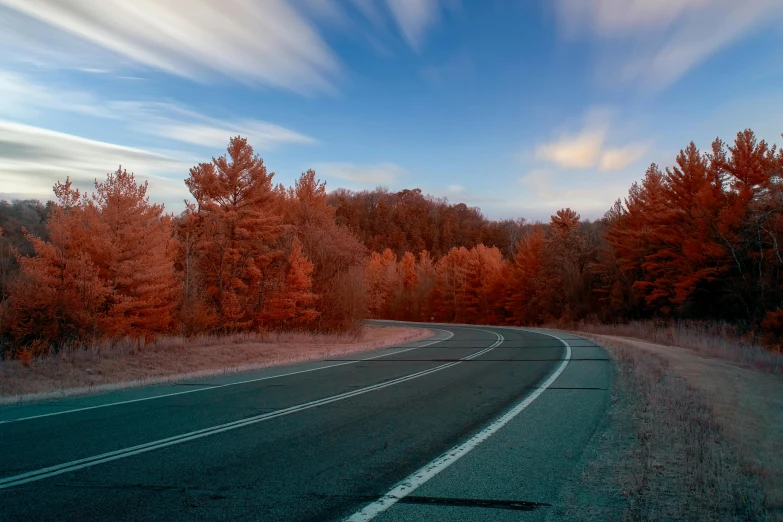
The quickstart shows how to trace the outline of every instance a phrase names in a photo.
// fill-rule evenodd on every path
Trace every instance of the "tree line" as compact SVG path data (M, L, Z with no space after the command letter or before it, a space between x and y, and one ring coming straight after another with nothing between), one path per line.
M263 161L243 138L231 139L226 155L193 167L185 181L192 198L177 218L149 200L147 187L121 168L96 184L92 194L82 194L67 180L54 186L56 201L0 203L0 333L5 352L35 345L45 351L71 340L287 329L343 331L357 328L364 317L491 324L535 325L584 319L611 322L645 318L725 320L754 331L762 331L769 346L779 349L783 326L780 240L783 232L783 153L746 129L729 145L716 138L708 152L700 152L693 143L679 153L673 166L662 170L653 163L641 180L599 220L588 221L569 208L558 210L548 223L487 219L480 210L422 194L420 190L352 192L341 188L330 193L311 169L290 188L275 184Z
M747 331L762 333L765 344L779 350L783 333L783 292L781 243L783 231L783 153L745 129L730 145L716 138L708 152L700 152L692 141L677 157L673 166L662 170L653 163L641 182L632 184L627 197L616 202L601 219L590 222L569 208L558 210L548 223L516 222L519 236L510 252L504 238L453 246L442 257L427 250L401 252L391 248L372 253L368 266L369 306L371 315L386 318L496 324L527 325L588 320L611 322L648 318L714 320L728 321ZM491 237L493 229L511 230L506 223L483 223L462 232L472 238ZM397 220L365 224L365 217L348 219L348 223L372 239L374 227L394 227ZM406 222L407 229L423 228L405 237L437 237L430 220ZM352 200L373 200L373 194L357 194ZM350 208L363 208L355 202Z

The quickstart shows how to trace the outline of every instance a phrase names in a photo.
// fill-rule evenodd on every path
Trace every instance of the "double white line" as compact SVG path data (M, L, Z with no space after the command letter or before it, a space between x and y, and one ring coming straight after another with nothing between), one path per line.
M40 480L104 463L175 445L277 418L378 390L437 372L459 364L464 361L476 358L490 351L501 344L504 340L503 336L492 331L499 339L490 346L457 361L447 363L432 368L367 387L251 417L143 444L36 470L21 474L0 479L0 490Z

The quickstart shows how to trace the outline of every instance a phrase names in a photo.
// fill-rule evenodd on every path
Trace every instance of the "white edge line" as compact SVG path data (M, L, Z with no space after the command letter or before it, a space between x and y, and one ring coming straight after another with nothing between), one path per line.
M19 422L29 420L107 407L139 402L156 399L205 391L218 389L236 385L245 384L294 375L341 366L398 354L417 349L422 348L451 339L455 334L447 330L432 328L435 331L447 332L449 336L443 339L434 340L421 345L375 356L362 359L324 366L253 379L194 389L121 401L47 413L12 419L0 420L0 424ZM388 349L394 347L386 347L380 349Z
M72 461L11 476L0 478L0 490L9 488L112 461L201 438L309 409L384 388L433 373L459 364L463 361L475 358L494 349L504 341L503 336L494 332L490 332L497 336L497 341L488 347L456 361L450 362L431 368L359 389L293 406L279 410L163 439Z
M349 517L343 522L365 522L371 520L422 485L475 448L508 423L541 395L559 376L563 372L571 357L571 349L569 344L564 340L553 335L541 332L536 333L558 339L566 348L566 355L558 368L532 393L521 402L466 441L452 448L401 481L387 493L374 502L366 506Z

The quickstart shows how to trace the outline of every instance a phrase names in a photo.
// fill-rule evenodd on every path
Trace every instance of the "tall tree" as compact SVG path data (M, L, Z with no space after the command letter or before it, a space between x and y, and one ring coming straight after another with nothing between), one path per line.
M175 244L170 216L164 214L162 205L150 203L147 193L148 183L138 184L133 174L119 168L102 182L96 182L90 206L94 207L102 234L92 256L101 276L112 289L102 330L112 336L150 337L171 330L175 319L174 313L178 299L178 287L174 271Z
M281 253L276 243L282 232L282 217L275 202L276 195L272 186L273 174L268 173L262 160L244 138L238 137L230 139L226 155L213 159L211 163L202 163L191 169L186 184L195 200L195 205L190 211L197 218L198 234L197 248L200 271L206 286L206 293L222 324L231 329L251 327L260 323L265 293L273 289L276 281L263 277L271 262Z

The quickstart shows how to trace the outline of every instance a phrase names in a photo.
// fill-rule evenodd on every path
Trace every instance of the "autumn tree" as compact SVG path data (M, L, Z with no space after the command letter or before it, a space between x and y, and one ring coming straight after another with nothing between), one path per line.
M175 244L170 216L164 214L162 205L150 203L147 193L148 183L138 184L133 173L119 169L107 176L105 181L95 183L95 190L88 209L96 214L96 225L90 232L98 236L94 242L90 254L101 278L110 286L106 314L102 321L102 331L111 336L151 337L172 330L178 297L178 287L174 271Z
M318 317L319 313L313 307L319 296L311 292L313 266L303 254L301 242L295 237L292 244L285 278L280 287L266 300L262 316L264 325L279 329L302 325L311 322Z
M206 296L219 318L219 327L231 330L259 326L265 294L274 289L276 281L265 277L268 266L280 254L276 242L282 232L282 217L278 210L272 185L273 174L268 173L262 160L243 137L231 138L225 155L192 168L186 184L196 202L187 209L195 218L198 238L195 247L198 253L198 266L206 288Z
M366 275L368 290L368 314L374 318L389 318L392 311L391 302L400 285L399 273L397 269L397 257L389 248L382 253L372 252L366 268Z
M301 241L303 253L313 265L312 278L312 291L320 296L315 306L319 316L310 326L325 331L341 331L359 328L367 312L367 290L365 276L366 249L348 228L335 222L335 208L329 205L326 184L317 178L314 170L308 170L296 181L294 186L287 190L279 188L286 225L290 226L290 233L295 235Z
M98 329L105 312L107 299L111 292L109 283L100 277L99 270L90 255L98 222L95 210L71 183L69 178L63 183L58 183L53 187L57 202L53 205L47 225L49 242L28 234L28 239L33 246L35 256L18 256L20 275L9 287L9 308L4 326L5 331L20 345L28 345L38 340L47 344L98 336L102 333Z
M540 226L531 234L524 236L519 242L509 270L509 279L507 289L506 309L508 313L507 323L517 325L531 325L540 324L551 317L549 278L546 268L546 238L543 230Z

